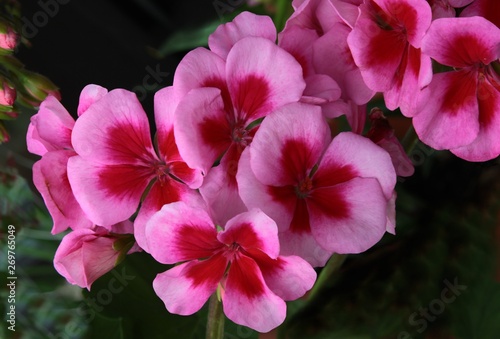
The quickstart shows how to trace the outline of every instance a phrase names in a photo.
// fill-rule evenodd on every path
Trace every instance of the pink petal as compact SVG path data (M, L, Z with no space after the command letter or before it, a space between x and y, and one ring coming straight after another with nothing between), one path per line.
M348 1L340 0L331 0L332 3L338 15L343 21L347 25L352 29L354 26L359 15L359 5L363 0L356 4L350 3Z
M495 80L494 76L489 77L479 77L477 94L478 98L479 120L479 131L476 139L468 145L452 149L452 153L463 159L470 161L486 161L497 157L500 153L500 98L500 79Z
M239 214L228 221L225 227L224 231L220 232L217 237L221 242L230 245L235 243L242 247L245 251L253 251L258 250L265 254L272 259L277 259L280 249L279 247L278 232L276 224L272 219L259 209L253 209L249 211Z
M113 245L116 239L111 237L98 236L92 241L84 242L82 246L82 260L85 274L88 286L87 287L89 290L91 284L100 277L111 270L116 266L120 252L114 249Z
M252 169L257 179L263 184L276 186L295 185L306 176L318 161L330 139L330 130L320 110L317 106L296 103L283 107L264 119L254 138L250 149Z
M165 264L172 264L183 261L206 258L210 256L222 246L217 239L217 233L216 228L208 214L202 209L194 208L183 202L175 202L163 206L161 210L153 215L146 224L146 235L151 255L158 261Z
M387 108L393 110L400 108L403 115L411 118L417 111L418 96L421 89L429 84L432 78L432 68L431 59L426 55L421 53L420 49L416 49L409 45L405 50L397 73L401 76L396 76L392 85L388 90L384 92L384 97Z
M329 118L334 118L340 116L342 113L335 109L337 106L331 104L336 102L341 96L341 90L336 82L329 76L322 74L316 74L306 78L307 87L304 91L301 102L318 105L321 107L324 115ZM330 108L334 106L334 110Z
M213 88L202 88L193 90L185 96L178 106L174 124L174 132L178 148L181 155L190 168L201 170L206 175L217 159L228 149L231 144L231 132L223 101L220 95L220 90Z
M347 37L351 30L343 24L338 23L327 33L313 44L314 66L317 72L329 75L337 82L342 92L342 98L345 100L351 100L359 105L367 103L374 96L374 91L367 86L358 67L355 63L347 42Z
M252 257L257 263L261 271L267 286L277 295L284 300L294 300L303 296L315 283L317 275L313 268L303 259L297 256L279 256L275 261L266 256L261 255Z
M464 5L472 2L471 6L466 7L460 14L461 17L469 17L476 16L483 17L494 24L498 27L500 27L500 2L493 0L477 0L473 1L469 0L449 0L450 3L459 3L454 5L454 7L463 7Z
M388 153L368 139L350 132L344 132L336 136L326 151L319 165L317 172L313 177L314 187L329 187L349 180L355 177L370 178L374 178L378 180L387 199L391 198L396 182L396 174L390 157Z
M153 287L156 293L164 303L168 311L175 314L184 315L190 315L198 311L205 303L211 295L215 292L227 266L227 259L222 255L218 254L206 260L200 261L196 260L185 263L157 275L153 282Z
M305 85L302 74L302 68L292 55L265 38L255 37L248 37L237 42L228 54L226 67L228 88L234 107L240 118L247 122L251 122L268 114L284 104L298 101L302 95Z
M78 285L82 288L86 288L90 286L87 282L84 273L83 264L81 260L81 243L85 240L89 240L94 238L94 231L90 229L82 229L71 232L64 236L56 251L54 258L54 266L58 273L67 279L69 283Z
M500 52L497 47L500 43L500 29L486 19L479 17L468 17L466 18L448 18L438 19L433 22L422 42L422 51L440 63L446 65L457 68L461 68L478 63L488 64L500 57Z
M33 141L38 145L33 145L31 137L27 139L29 151L42 156L43 149L41 149L40 144L42 144L47 151L68 149L72 149L71 140L71 134L75 121L68 112L56 98L49 95L41 104L38 113L31 117L31 124L35 130L30 134L37 141Z
M203 198L209 207L213 220L219 225L224 225L230 219L240 213L247 211L245 205L241 199L239 194L234 171L238 170L238 164L236 161L232 166L225 163L223 163L214 168L212 168L204 180L204 184L200 188L200 192Z
M68 159L75 155L74 151L66 150L47 152L41 159L33 165L33 183L42 196L52 218L54 223L51 233L56 234L65 231L69 226L72 230L90 228L92 223L85 214L76 200L73 194L67 175L67 167Z
M236 42L246 37L262 37L274 42L276 41L276 29L270 17L258 15L248 12L243 12L234 18L233 21L219 26L214 33L209 36L208 43L210 50L224 59L226 59L229 52Z
M379 241L386 230L387 216L386 218L387 201L377 180L373 179L356 178L347 182L327 188L317 189L313 191L307 201L310 215L312 233L319 244L328 251L339 253L359 253L365 251Z
M204 48L198 48L185 55L177 67L174 75L173 86L177 95L181 98L191 90L196 88L205 87L215 87L222 90L226 87L225 64L224 60L214 53Z
M429 86L424 90L428 95L422 99L420 112L413 119L413 124L419 137L423 142L436 149L448 149L455 148L469 144L476 138L479 132L479 128L477 92L477 73L462 70L458 71L435 74L433 79Z
M134 93L120 89L116 89L107 94L88 108L86 112L80 117L75 125L72 136L72 140L75 151L82 157L95 163L110 164L117 164L146 165L157 158L151 142L148 119L139 101Z
M276 222L279 230L285 230L289 227L293 214L297 197L292 189L293 196L281 196L277 197L272 194L270 187L263 184L255 177L250 165L250 148L246 148L240 159L237 176L238 187L241 197L248 209L259 208Z
M28 126L26 137L27 149L30 153L42 156L50 150L54 150L54 148L49 145L46 146L42 141L34 124L31 122ZM49 149L46 148L48 147Z
M316 240L311 232L298 232L291 230L283 232L280 232L279 235L281 247L281 256L289 256L296 255L305 260L314 267L323 267L331 256L333 251L328 251L322 248Z
M173 125L174 119L174 112L177 107L179 99L175 94L174 88L170 86L161 90L156 93L154 98L155 112L155 119L157 130L157 139L159 151L164 160L170 167L170 173L185 183L190 187L195 189L200 187L203 181L203 177L200 171L189 168L180 155L178 149L174 135L174 129Z
M92 104L100 99L108 93L107 89L98 85L91 84L84 87L80 95L79 100L79 104L77 110L78 116L82 115L88 108Z
M382 20L387 19L389 24L399 24L399 26L403 26L409 42L414 48L420 48L420 43L422 38L426 33L432 19L432 14L430 6L427 1L400 0L396 2L389 0L372 0L380 6L379 10L375 9L377 15L380 15ZM398 25L392 28L399 28Z
M387 0L379 0L376 2L366 3L360 6L361 13L355 27L349 35L347 40L355 62L360 68L364 79L369 88L378 91L385 91L391 88L395 77L401 77L401 69L405 51L409 44L415 48L419 48L423 37L431 21L431 11L427 2L411 2L406 0L395 3Z
M298 26L291 26L279 34L279 46L291 54L299 62L302 67L304 76L305 77L315 74L314 66L313 65L312 43L318 39L318 35L315 30L305 28Z
M102 165L93 163L80 156L73 156L68 162L68 177L76 199L89 218L96 224L108 227L111 225L129 218L136 212L142 195L155 175L150 168L138 165L119 164L111 165ZM87 113L81 117L86 117Z
M340 21L342 19L338 15L330 0L305 0L298 6L299 2L295 2L294 5L296 9L292 16L288 19L284 30L286 30L292 26L297 26L310 29L314 29L318 34L320 36L329 31L330 31L333 24Z
M223 300L223 308L224 312L229 319L238 324L246 326L260 332L267 332L278 326L284 321L286 314L286 305L284 301L273 293L266 285L261 272L255 261L244 255L240 254L238 258L232 262L228 273Z
M146 235L146 229L147 223L154 214L159 211L164 205L179 201L182 201L186 203L191 207L204 208L205 206L199 193L174 179L167 176L164 180L156 180L154 184L151 187L142 203L138 214L134 222L134 226L135 230L134 235L137 242L145 251L150 252L149 248L148 239Z
M55 254L54 261L54 266L58 272L70 282L84 288L90 289L91 285L95 280L111 270L115 265L119 253L113 249L113 244L116 239L111 237L101 236L90 229L80 229L67 234L62 240Z

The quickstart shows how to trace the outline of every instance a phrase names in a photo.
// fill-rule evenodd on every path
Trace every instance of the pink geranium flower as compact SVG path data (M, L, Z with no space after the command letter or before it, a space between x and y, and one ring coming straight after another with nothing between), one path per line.
M293 300L301 296L313 286L317 273L302 259L295 256L279 256L280 249L275 222L261 211L256 209L237 215L228 221L222 231L218 232L210 216L202 209L196 209L181 202L166 205L150 219L147 225L147 232L151 253L156 260L166 264L180 264L158 275L153 282L154 291L163 301L169 312L182 315L189 315L197 312L217 289L221 289L223 309L227 317L236 323L247 326L260 332L267 332L281 324L286 317L286 305L284 300Z
M463 10L460 14L460 16L464 17L481 16L493 23L498 27L500 27L500 2L496 0L480 0L468 1L462 0L462 2L472 3ZM456 0L454 1L460 1Z
M68 180L67 171L68 159L76 155L71 142L71 135L75 122L73 118L57 99L50 95L41 103L38 113L32 116L27 135L27 149L33 153L43 157L33 165L33 183L40 193L54 222L51 234L57 234L69 228L74 230L91 227L92 223L85 214L76 200ZM79 115L83 114L90 105L97 101L108 91L104 88L96 85L88 85L81 92L78 110Z
M55 254L54 261L54 267L60 274L66 278L68 282L90 290L90 288L94 281L111 270L128 254L141 250L134 242L133 233L133 224L129 221L125 221L111 227L111 231L103 227L95 226L91 228L79 229L71 232L63 238Z
M419 91L430 82L432 75L431 59L420 52L421 41L431 22L432 13L429 4L423 1L402 0L398 1L386 0L368 0L363 4L359 6L360 14L352 31L349 35L347 41L355 61L359 68L368 87L379 92L383 92L386 105L389 109L393 110L399 107L405 116L411 116L415 111L415 106Z
M181 100L176 110L174 127L177 144L181 155L189 167L201 170L206 177L200 191L218 222L223 223L236 214L246 210L237 193L235 176L241 152L249 145L261 119L283 105L300 100L305 86L300 65L291 55L268 39L263 37L244 37L230 46L226 60L214 53L203 48L199 48L187 54L178 66L174 78L174 88ZM221 164L212 169L216 162Z
M155 115L158 147L156 152L151 141L148 119L134 92L118 89L110 92L88 108L84 115L79 118L74 127L72 137L72 143L78 155L69 159L68 166L68 176L76 198L87 215L94 223L107 227L132 216L137 210L143 194L147 193L135 222L135 236L140 246L147 251L147 242L144 236L144 229L147 219L163 205L174 201L183 200L195 202L199 195L192 189L200 186L202 178L200 173L187 167L179 155L173 134L172 117L177 101L171 88L166 88L155 94Z
M270 115L264 120L251 145L243 154L237 176L241 196L248 208L259 208L276 221L279 229L282 253L299 255L315 266L323 266L332 253L358 253L364 251L376 243L386 231L388 203L392 197L396 179L395 171L388 153L364 137L349 132L338 135L332 141L328 125L317 107L303 104L291 104Z
M483 17L471 17L469 18L445 18L435 20L423 41L422 50L441 64L453 67L453 71L436 74L422 97L420 112L414 117L413 122L416 131L421 140L435 149L451 149L454 154L469 161L485 161L500 155L500 77L493 67L500 57L500 29Z

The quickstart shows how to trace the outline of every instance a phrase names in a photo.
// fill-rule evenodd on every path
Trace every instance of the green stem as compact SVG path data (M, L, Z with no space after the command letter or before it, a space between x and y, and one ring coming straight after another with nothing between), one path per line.
M224 336L224 321L225 317L224 316L222 305L218 298L217 293L214 293L210 298L209 303L209 307L207 324L206 337L208 339L222 339Z
M276 14L274 18L275 24L278 32L279 32L284 28L286 21L290 15L291 13L291 1L289 0L277 0L276 9Z
M417 144L418 144L419 139L414 128L412 124L406 133L401 142L402 145L407 155L409 155Z
M347 256L348 255L337 254L333 254L325 266L322 270L315 284L311 290L308 297L309 301L313 302L316 298L321 297L321 292L327 285L331 280L333 276L338 270L341 267Z

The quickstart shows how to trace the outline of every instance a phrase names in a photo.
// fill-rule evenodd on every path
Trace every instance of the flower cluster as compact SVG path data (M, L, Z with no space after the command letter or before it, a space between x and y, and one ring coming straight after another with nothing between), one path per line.
M72 229L64 238L54 260L56 269L70 282L87 288L127 254L143 249L162 264L176 265L154 278L153 288L170 312L187 316L198 311L213 293L219 293L227 318L264 333L284 322L287 300L297 299L313 286L317 275L312 267L322 267L333 254L361 253L376 244L386 232L395 233L396 176L411 176L414 169L381 110L376 108L369 114L370 128L364 136L367 103L380 91L389 110L400 109L403 115L411 117L420 140L437 149L448 149L465 160L485 161L500 154L500 81L498 71L500 52L500 29L488 18L487 1L462 1L386 0L294 0L294 12L279 35L270 17L244 12L209 36L208 47L191 50L178 65L172 86L159 90L154 97L155 136L152 140L148 118L134 93L121 89L109 90L92 84L82 90L76 122L55 97L48 96L31 122L27 139L30 152L43 156L33 167L33 178L54 220L53 234ZM346 116L352 131L334 133L331 128L332 118ZM433 74L432 62L437 66L445 72Z

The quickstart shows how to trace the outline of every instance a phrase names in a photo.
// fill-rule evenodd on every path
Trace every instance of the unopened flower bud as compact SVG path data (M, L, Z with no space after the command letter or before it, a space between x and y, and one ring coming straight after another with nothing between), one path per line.
M4 78L0 78L0 105L5 106L12 106L14 103L16 99L17 94L16 90L12 84Z
M19 77L20 80L23 86L24 92L23 94L26 94L23 99L34 106L39 106L40 102L44 100L49 94L55 97L60 101L61 97L57 87L47 78L40 74L24 70L23 70Z
M16 47L19 39L19 36L16 31L13 30L10 26L6 26L5 23L0 23L0 47L1 49L6 50L10 52Z

